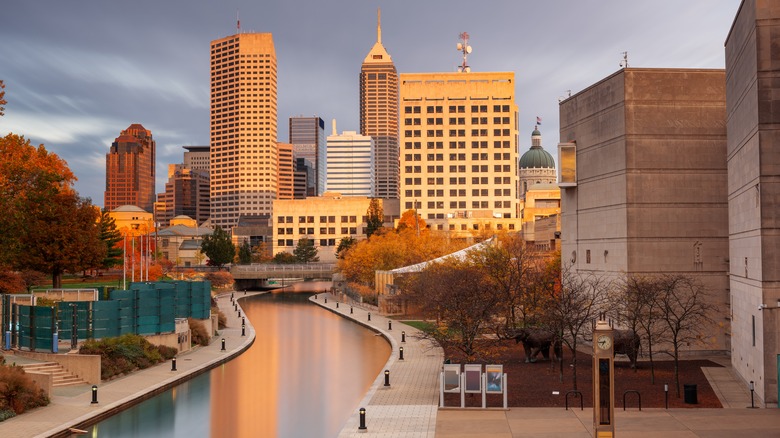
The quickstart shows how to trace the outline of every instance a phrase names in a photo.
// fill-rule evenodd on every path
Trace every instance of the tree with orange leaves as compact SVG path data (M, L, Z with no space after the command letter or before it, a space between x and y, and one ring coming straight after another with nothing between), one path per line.
M24 137L13 134L0 138L0 211L4 212L4 217L0 224L0 262L19 270L29 268L52 273L54 287L59 287L62 273L97 267L105 254L106 248L101 241L97 222L99 212L88 199L80 199L72 186L76 178L62 159L55 154L49 152L41 145L35 148Z

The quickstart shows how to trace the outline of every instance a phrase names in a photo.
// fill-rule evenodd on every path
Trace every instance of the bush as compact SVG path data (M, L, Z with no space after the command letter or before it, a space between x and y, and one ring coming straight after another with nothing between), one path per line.
M16 414L13 410L7 409L3 410L0 410L0 422L1 422L7 419L14 417Z
M9 366L5 365L0 365L0 421L11 417L16 414L20 414L30 409L40 406L44 406L48 404L49 400L42 389L40 388L29 378L21 367L14 365ZM8 415L7 411L11 411L12 415Z
M175 356L176 349L169 347L153 345L141 336L133 334L127 334L117 337L86 341L79 350L79 354L95 354L101 356L101 379L107 379L139 369L147 368Z
M233 277L229 272L223 271L218 271L216 272L210 272L205 275L205 279L211 282L213 288L224 288L232 285L234 281Z
M193 345L208 346L210 339L209 333L208 332L203 321L191 318L188 318L188 321L191 333L191 341Z

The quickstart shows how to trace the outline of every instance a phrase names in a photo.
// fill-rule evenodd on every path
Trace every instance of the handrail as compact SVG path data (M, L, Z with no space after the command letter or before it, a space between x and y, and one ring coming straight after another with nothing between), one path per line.
M625 412L626 408L626 395L629 393L633 393L637 394L638 398L638 407L640 412L641 410L641 395L639 391L637 390L626 390L623 395L623 409Z
M577 390L571 390L566 393L565 398L565 407L567 411L568 409L568 398L570 394L578 394L579 396L581 406L581 410L584 410L583 399L583 397L581 391Z

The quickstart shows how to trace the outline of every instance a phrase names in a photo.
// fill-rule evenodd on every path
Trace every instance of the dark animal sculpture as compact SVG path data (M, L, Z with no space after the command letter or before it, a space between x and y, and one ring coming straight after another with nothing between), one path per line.
M533 363L537 361L537 357L540 351L545 359L549 359L551 345L553 348L553 352L556 359L560 360L562 357L562 350L560 341L556 339L555 335L550 331L538 328L522 328L514 331L509 337L515 339L516 343L522 342L526 356L525 363Z
M632 330L620 330L616 329L614 332L614 354L625 354L629 359L631 368L634 369L637 367L637 358L640 351L641 343L640 336Z

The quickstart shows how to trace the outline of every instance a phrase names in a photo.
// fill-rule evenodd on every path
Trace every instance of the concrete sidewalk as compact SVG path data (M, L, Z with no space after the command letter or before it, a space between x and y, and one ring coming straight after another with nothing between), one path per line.
M337 309L335 296L328 294L320 294L312 297L311 301L331 311L339 314L382 334L390 342L392 349L391 355L384 368L390 371L390 387L384 387L384 371L377 376L369 391L344 426L339 436L341 438L370 436L375 437L426 438L435 436L439 394L439 373L443 359L442 349L419 337L420 332L412 327L375 314L368 320L369 311L358 307L350 307L349 303L340 302ZM366 431L359 431L359 407L366 408ZM404 360L400 360L400 348L403 348ZM405 343L402 338L405 331Z
M233 358L248 348L254 342L255 332L250 322L246 321L246 336L241 337L241 320L231 301L229 292L216 297L218 305L227 318L227 327L220 331L220 335L207 347L199 347L177 357L177 371L171 371L170 361L98 385L98 404L92 404L91 385L82 385L55 389L48 406L36 409L10 419L0 422L0 437L29 437L70 436L69 428L84 429L87 425L112 415L133 404L151 397ZM235 292L236 299L258 293L246 294ZM226 350L221 350L221 338L225 338Z

